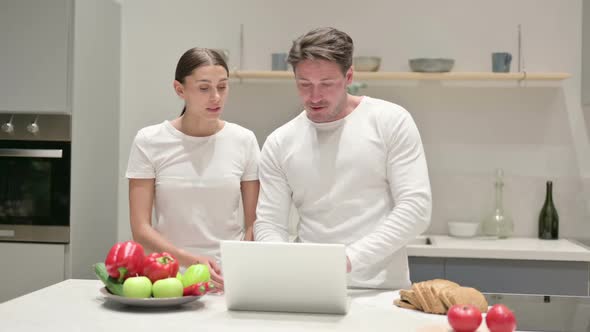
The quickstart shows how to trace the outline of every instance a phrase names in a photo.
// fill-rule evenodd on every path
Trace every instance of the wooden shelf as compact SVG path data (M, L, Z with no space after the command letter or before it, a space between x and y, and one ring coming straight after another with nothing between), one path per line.
M400 72L357 72L354 73L354 80L455 80L478 81L518 81L522 80L537 81L557 81L566 79L572 76L569 73L557 72L518 72L504 73L482 72L458 72L436 73ZM293 78L293 73L290 71L238 71L232 71L230 77L241 79L286 79Z

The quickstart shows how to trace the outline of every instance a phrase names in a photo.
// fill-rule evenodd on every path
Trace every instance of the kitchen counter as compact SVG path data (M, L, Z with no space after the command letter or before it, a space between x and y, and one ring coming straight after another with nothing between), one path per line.
M214 331L218 332L231 331L386 331L449 331L449 326L444 315L432 315L396 307L391 303L398 293L393 291L351 290L351 308L346 316L335 315L301 314L258 312L227 311L223 295L208 295L194 302L178 307L165 309L128 307L120 304L107 301L99 291L103 284L96 280L75 280L71 279L0 304L1 331L83 331L87 332L98 331ZM478 331L488 331L483 323Z
M407 256L422 257L471 258L490 259L540 260L551 261L567 261L590 262L590 248L575 240L562 239L554 240L542 240L535 238L525 238L491 239L483 237L461 238L439 235L426 235L418 237L407 246ZM426 238L430 239L431 244L426 244Z
M451 332L444 315L434 315L395 307L391 302L400 296L398 291L350 290L351 306L348 315L335 315L227 311L223 295L208 295L188 304L170 308L129 307L107 300L99 291L103 286L100 281L70 279L4 303L0 303L0 331L58 331L62 332L77 331L140 331L144 332L157 331L252 331L385 331ZM507 294L485 294L490 306L496 303L504 303L515 312L520 332L545 330L558 331L590 331L590 297L554 296ZM485 315L477 332L489 332L485 325Z

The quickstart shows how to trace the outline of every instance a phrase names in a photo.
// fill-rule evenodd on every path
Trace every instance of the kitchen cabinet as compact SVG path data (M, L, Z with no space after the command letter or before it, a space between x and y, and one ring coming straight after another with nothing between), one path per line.
M409 262L410 278L412 282L419 282L434 279L445 279L444 264L444 259L435 257L409 257Z
M409 257L410 275L412 282L417 282L442 277L456 282L463 286L473 287L488 293L513 293L528 294L588 296L590 283L590 263L586 262L496 259L451 258L433 257Z
M73 0L2 0L0 4L0 60L0 112L7 113L70 113L70 85L71 63L70 59L71 49L71 36Z
M0 303L25 294L29 293L65 280L64 276L65 266L65 245L57 244L20 243L0 242L0 259L2 262L2 267L0 275Z
M588 295L588 283L589 279L588 270L589 266L588 262L553 261L472 259L447 258L445 264L445 276L449 279L453 280L462 285L474 287L484 292L540 294L555 295Z
M66 254L66 277L89 278L94 277L91 265L104 259L105 254L117 239L117 193L119 184L118 155L119 134L121 17L121 1L109 0L1 0L0 6L0 113L62 113L71 114L72 145L71 156L70 242ZM16 259L20 259L20 253L16 253Z

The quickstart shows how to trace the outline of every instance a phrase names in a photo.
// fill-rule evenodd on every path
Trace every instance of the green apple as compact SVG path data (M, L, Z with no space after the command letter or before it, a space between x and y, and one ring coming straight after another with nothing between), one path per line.
M153 294L155 298L160 298L183 297L183 286L182 282L175 277L168 277L170 278L161 279L157 281L153 284Z
M152 284L149 278L142 276L138 276L136 277L131 277L125 280L123 287L123 296L131 298L150 298L152 291Z
M184 288L200 282L206 282L210 280L210 272L208 266L203 264L195 264L188 267L182 277L182 281Z
M176 278L182 282L183 278L183 276L181 272L179 271L178 273L177 271Z

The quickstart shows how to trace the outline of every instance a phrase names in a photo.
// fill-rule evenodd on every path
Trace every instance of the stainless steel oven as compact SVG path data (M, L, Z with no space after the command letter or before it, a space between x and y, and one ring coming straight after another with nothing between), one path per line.
M69 115L0 114L0 241L60 243L69 243L70 233L70 180L71 158L71 120Z

